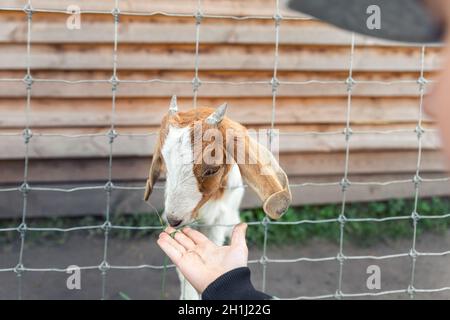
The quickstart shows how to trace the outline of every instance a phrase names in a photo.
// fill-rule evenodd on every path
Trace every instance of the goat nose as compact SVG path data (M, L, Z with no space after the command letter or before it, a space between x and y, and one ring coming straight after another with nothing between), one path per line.
M167 219L169 224L171 225L169 226L175 227L179 226L181 223L183 221L176 218L168 217L168 219Z

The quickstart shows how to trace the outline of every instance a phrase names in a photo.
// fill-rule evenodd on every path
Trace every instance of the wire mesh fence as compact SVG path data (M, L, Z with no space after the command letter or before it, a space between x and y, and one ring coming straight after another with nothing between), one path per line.
M33 77L31 63L33 14L41 12L45 13L68 14L66 10L33 8L31 0L27 4L24 8L0 7L0 13L7 11L23 12L27 23L26 60L26 72L23 78L1 78L0 82L22 82L26 90L25 114L26 126L22 132L14 133L0 133L0 137L15 136L22 136L25 151L23 181L18 187L0 188L0 192L18 192L22 194L23 200L21 223L16 227L0 229L0 233L5 232L17 231L20 236L20 247L17 263L8 268L0 269L0 272L13 272L17 275L18 287L18 299L22 299L23 274L27 272L67 272L68 268L32 268L24 264L24 248L27 232L70 232L82 230L102 230L104 234L103 254L98 265L80 266L80 270L99 270L102 278L101 298L106 299L108 271L114 269L128 270L137 269L150 269L161 270L175 267L171 265L114 265L108 262L108 242L111 230L161 230L162 226L132 226L114 225L111 221L111 194L116 190L132 190L143 193L145 186L135 186L121 185L114 182L112 177L114 141L120 136L147 136L156 135L157 131L143 134L122 132L115 129L116 98L117 92L121 83L179 83L192 85L193 99L193 107L197 107L199 89L202 84L216 84L226 86L267 85L272 91L272 106L269 141L271 147L276 121L277 95L279 86L319 84L345 84L347 89L347 102L345 126L342 131L279 132L275 134L300 136L331 135L341 135L345 142L345 164L341 181L317 182L307 182L289 185L293 188L335 186L340 188L342 197L340 214L332 219L285 221L275 221L265 218L260 221L251 221L249 225L263 226L264 237L262 254L259 260L249 260L249 264L260 264L262 268L262 290L266 291L266 270L268 264L283 263L336 261L337 286L335 292L314 296L282 297L288 299L307 299L346 298L381 296L397 294L414 297L416 293L428 293L450 291L450 285L437 288L416 288L415 270L417 260L421 257L440 257L450 255L450 251L438 252L420 252L416 249L417 235L417 227L421 220L450 218L450 213L438 215L421 215L418 211L421 184L450 181L449 177L426 179L421 177L422 145L422 137L433 130L425 130L422 125L424 96L426 86L432 81L425 78L424 70L426 47L421 47L420 72L416 80L397 80L391 81L355 79L353 73L355 50L355 34L351 36L348 75L346 79L339 80L326 80L284 81L277 78L279 57L280 25L286 20L303 20L312 18L289 16L281 16L279 0L274 1L274 16L253 15L241 16L206 14L202 12L202 0L198 0L196 12L187 13L120 11L118 0L110 11L98 10L84 10L79 13L111 15L114 23L114 30L111 40L113 44L111 77L109 79L89 80L46 79ZM192 18L195 25L195 48L193 77L192 81L182 80L168 80L156 78L144 80L118 79L118 53L120 16L133 16L159 16ZM201 27L203 18L218 19L228 19L238 21L254 19L263 20L272 20L274 28L273 38L274 48L273 78L254 81L202 81L199 76L200 62ZM111 85L111 119L109 130L103 133L75 134L51 133L33 133L30 123L30 115L32 108L33 85L39 82L72 84L87 83L105 83ZM104 137L109 147L109 155L105 164L108 169L108 179L101 185L71 188L59 188L35 186L29 182L28 176L30 144L36 136L49 137L60 137L70 139L86 137ZM401 132L417 136L417 164L415 174L411 179L383 181L352 182L349 178L349 163L352 137L356 135L373 134L387 135ZM351 123L352 94L355 86L359 84L380 84L389 86L400 83L417 83L419 96L417 128L379 131L364 131L352 130ZM104 223L97 225L91 225L62 228L33 227L27 225L28 194L37 192L73 193L88 190L105 193ZM339 249L336 255L317 258L302 257L291 259L272 259L267 255L268 231L271 225L289 225L300 228L306 224L328 224L337 222L340 226L339 239ZM409 252L380 256L353 256L345 254L344 232L346 224L357 222L379 223L387 221L412 221L413 235ZM343 274L346 262L354 260L387 260L402 257L409 257L411 262L409 287L394 290L375 292L344 292L341 287L345 281ZM350 218L346 216L348 189L363 186L378 186L383 187L395 184L414 185L414 206L413 211L402 216L378 218ZM163 185L156 185L155 189L162 189Z

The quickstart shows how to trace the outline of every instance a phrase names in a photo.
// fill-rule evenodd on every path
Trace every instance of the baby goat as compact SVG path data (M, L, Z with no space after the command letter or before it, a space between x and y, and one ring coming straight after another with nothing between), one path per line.
M179 227L197 220L204 226L199 230L218 245L223 245L232 228L219 225L234 225L239 223L239 208L244 193L243 180L254 190L263 202L263 209L269 217L277 219L286 211L291 202L291 194L287 177L270 151L250 137L246 128L225 116L226 104L222 105L215 110L210 108L198 108L179 113L175 95L171 101L168 114L163 118L146 185L144 200L148 199L164 165L166 171L165 206L163 217L172 227ZM198 294L179 272L181 287L181 297L187 299L200 299Z

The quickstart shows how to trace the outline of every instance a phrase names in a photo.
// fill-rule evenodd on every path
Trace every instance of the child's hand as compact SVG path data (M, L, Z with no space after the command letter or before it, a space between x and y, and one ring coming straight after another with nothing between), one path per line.
M169 227L163 232L159 236L157 243L179 269L185 277L200 294L208 287L207 286L223 274L236 268L247 266L248 252L245 237L247 225L242 223L234 227L230 246L218 246L201 233L197 231L187 227L181 231L175 232L175 229Z

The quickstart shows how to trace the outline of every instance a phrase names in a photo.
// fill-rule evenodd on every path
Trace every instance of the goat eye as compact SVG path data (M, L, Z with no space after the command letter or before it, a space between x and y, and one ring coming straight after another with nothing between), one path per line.
M207 177L215 175L219 170L220 168L220 166L216 167L212 167L205 169L203 173L203 177Z

